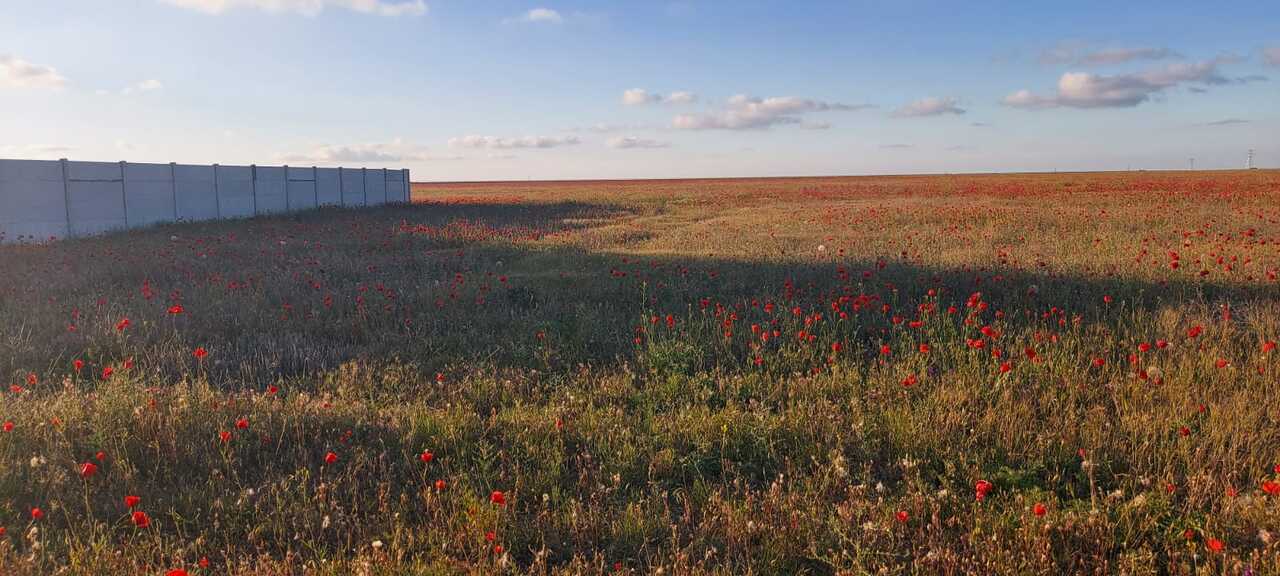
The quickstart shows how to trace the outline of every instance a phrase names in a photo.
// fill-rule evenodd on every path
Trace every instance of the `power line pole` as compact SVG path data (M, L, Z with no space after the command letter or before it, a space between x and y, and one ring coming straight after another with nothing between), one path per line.
M1246 169L1251 170L1255 168L1254 163L1254 156L1255 152L1254 149L1249 149L1248 151Z
M1193 158L1189 158L1189 170L1194 171L1195 169L1195 159Z

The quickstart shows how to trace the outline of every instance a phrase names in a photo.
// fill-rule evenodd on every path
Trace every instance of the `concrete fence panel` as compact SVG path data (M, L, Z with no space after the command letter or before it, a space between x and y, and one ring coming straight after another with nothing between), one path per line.
M20 160L0 159L0 242L35 242L170 222L237 218L310 209L322 206L370 206L410 201L409 170L265 166L237 166L140 163Z
M407 190L408 188L405 173L408 171L400 170L388 170L386 183L387 191L387 201L399 203L408 201Z
M43 241L53 238L63 238L70 234L68 228L66 185L61 161L0 160L0 242L7 242L27 240Z
M124 183L121 163L85 162L67 162L66 167L69 229L71 235L88 235L128 227L126 198L124 192Z
M215 166L174 165L175 181L175 199L177 218L184 221L199 221L219 218L219 200L215 184Z
M333 206L342 204L341 185L339 171L337 168L316 168L316 193L318 206Z
M373 206L385 204L387 200L386 185L386 175L384 170L365 170L366 205Z
M343 206L366 206L365 195L364 170L360 169L341 169L342 201Z
M129 227L141 226L177 220L177 214L173 164L155 164L123 163L126 215Z
M257 214L270 214L284 212L288 210L286 167L255 166L254 171L254 180Z
M219 217L226 218L250 217L256 215L256 208L254 194L253 169L247 166L218 166L216 170L216 179L215 183L219 205Z
M288 209L291 211L315 208L318 204L315 174L315 168L304 168L288 167L287 172L287 193Z

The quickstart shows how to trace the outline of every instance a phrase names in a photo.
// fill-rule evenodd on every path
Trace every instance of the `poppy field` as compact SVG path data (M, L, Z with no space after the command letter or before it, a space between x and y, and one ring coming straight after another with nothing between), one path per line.
M647 181L414 184L414 204L359 210L332 209L249 220L169 225L93 238L0 248L0 574L670 574L1280 574L1280 172L1233 171Z

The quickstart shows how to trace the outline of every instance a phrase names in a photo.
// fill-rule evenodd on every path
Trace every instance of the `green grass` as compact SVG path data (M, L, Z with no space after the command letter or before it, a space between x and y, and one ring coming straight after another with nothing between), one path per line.
M0 247L0 377L19 387L0 399L0 487L0 572L7 574L309 574L744 574L1201 574L1280 573L1280 494L1269 494L1280 460L1277 341L1280 330L1280 176L1266 171L1211 174L1110 174L418 186L419 205L165 227L50 245ZM137 495L150 524L136 527L124 496Z

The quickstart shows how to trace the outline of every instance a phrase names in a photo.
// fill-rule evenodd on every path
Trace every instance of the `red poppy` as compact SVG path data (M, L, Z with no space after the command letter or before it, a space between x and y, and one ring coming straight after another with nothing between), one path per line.
M131 515L131 520L136 527L145 528L149 526L150 520L147 514L142 511L134 511Z
M324 462L329 465L333 465L338 461L338 457L336 453L332 452L328 452L324 458Z
M430 463L434 458L433 453L429 450L424 450L419 456L420 461L423 463Z
M6 432L11 432L14 428L14 423L11 421L6 421L3 425L3 431Z
M197 347L193 352L194 357L202 361L208 354L207 350L203 347Z
M1096 367L1101 367L1105 366L1106 362L1105 358L1098 357L1093 359L1092 364Z
M116 331L121 332L125 330L129 327L131 323L129 319L126 317L118 321L115 326Z
M930 346L925 343L921 343L918 348L919 352L922 354L928 354L930 351Z
M87 480L96 474L98 466L91 462L83 462L79 468L79 473L82 478Z
M124 503L126 507L132 509L140 503L141 499L140 497L132 495L126 495L123 499Z
M74 371L78 374L84 366L84 362L79 359L75 359L72 364Z
M235 424L236 428L241 429L247 429L249 426L249 421L245 418L239 418Z
M1198 325L1191 327L1187 332L1187 338L1195 338L1201 335L1203 331L1202 327Z
M1272 481L1264 481L1261 486L1263 491L1268 494L1275 496L1280 496L1280 482Z
M994 487L992 483L984 479L982 479L977 481L975 485L976 499L978 501L982 501Z
M490 499L493 504L501 506L506 504L506 499L505 494L501 491L496 491L496 490L491 493Z
M188 572L182 569L174 569L166 572L165 576L189 576Z
M881 346L880 350L880 354L883 355L888 355L891 353L891 349L889 345L886 344Z
M434 486L437 491L442 492L447 488L447 482L442 479L437 479Z
M232 432L223 430L219 432L219 437L222 443L226 443L230 441L232 437Z
M1220 369L1224 368L1230 363L1225 359L1217 359L1215 362L1215 366Z
M1047 512L1047 507L1042 503L1037 502L1033 507L1033 512L1035 516L1039 517L1043 517Z
M1211 552L1218 553L1222 552L1225 547L1225 545L1222 541L1215 538L1210 538L1206 540L1206 545Z
M1265 353L1273 351L1277 348L1277 343L1273 341L1267 341L1262 346L1262 352Z
M902 379L901 384L904 387L910 387L918 383L917 375L912 374Z
M110 379L114 372L114 368L111 366L107 366L102 369L101 379L106 380Z
M906 523L909 519L909 514L906 510L901 510L895 513L895 517L898 522L902 523Z
M44 512L38 507L33 507L30 512L31 517L33 521L38 521L44 517Z
M168 308L168 313L171 315L179 315L184 313L184 309L182 305L176 304Z
M99 451L95 453L95 458L99 461L104 461L106 457L106 455L104 451Z

